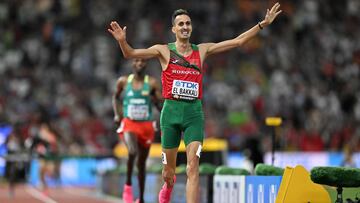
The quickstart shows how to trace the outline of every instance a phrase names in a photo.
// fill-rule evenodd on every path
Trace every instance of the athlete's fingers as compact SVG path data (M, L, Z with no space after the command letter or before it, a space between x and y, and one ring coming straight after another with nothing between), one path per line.
M275 16L279 15L282 11L281 9L280 11L278 11L275 15Z
M109 33L110 32L113 36L114 34L114 33L111 29L107 29Z
M278 7L279 6L281 5L279 3L275 3L277 4L274 4L270 11L270 12L274 12Z
M121 29L120 25L119 25L115 20L114 25L117 29Z
M274 12L278 11L279 7L280 9L280 4L278 3L274 11Z
M113 22L112 21L110 25L111 27L115 32L116 28L114 21Z
M278 11L280 7L281 6L277 6L275 10L273 11L274 13Z
M111 26L114 31L120 28L120 27L117 23L116 21L112 21L111 24Z

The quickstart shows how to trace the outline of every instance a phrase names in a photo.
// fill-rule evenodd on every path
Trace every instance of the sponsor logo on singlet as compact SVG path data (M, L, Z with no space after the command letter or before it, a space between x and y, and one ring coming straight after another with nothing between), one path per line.
M193 100L197 98L198 98L199 92L199 83L187 81L178 80L174 80L173 83L172 88L172 92L173 98L178 99Z
M130 90L129 92L128 90L127 96L133 96L134 94L132 90Z
M177 64L179 61L178 59L170 58L170 61L169 62L173 64Z

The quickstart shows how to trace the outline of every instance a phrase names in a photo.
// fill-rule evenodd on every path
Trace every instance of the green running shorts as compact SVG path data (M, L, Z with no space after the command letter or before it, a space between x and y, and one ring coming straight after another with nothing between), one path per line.
M194 141L198 141L203 143L204 135L204 115L201 100L190 101L174 100L170 100L166 99L163 106L161 113L160 119L161 137L161 143L163 148L167 149L178 148L181 140L182 132L183 134L183 138L186 146Z

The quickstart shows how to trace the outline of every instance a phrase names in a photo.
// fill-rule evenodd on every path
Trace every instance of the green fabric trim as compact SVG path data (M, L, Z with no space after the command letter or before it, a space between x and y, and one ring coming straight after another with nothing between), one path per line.
M198 46L194 44L191 44L192 50L197 51L199 50Z
M182 66L187 68L191 68L196 70L200 72L201 74L201 69L196 65L195 64L191 64L186 60L184 56L183 56L177 52L175 43L168 43L168 47L170 51L171 52L175 54L180 58L186 62ZM191 44L192 50L194 51L198 51L198 46L194 44Z
M169 50L173 50L173 51L177 52L175 43L168 43L168 46Z
M175 43L168 43L168 46L169 50L172 50L178 53L176 49L176 47ZM199 49L197 45L195 44L191 44L191 47L193 51L198 51Z

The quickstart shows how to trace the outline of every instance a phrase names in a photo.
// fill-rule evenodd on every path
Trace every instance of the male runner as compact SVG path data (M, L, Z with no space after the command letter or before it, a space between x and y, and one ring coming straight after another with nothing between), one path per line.
M56 178L56 181L60 181L60 170L59 172L60 163L58 159L58 152L59 136L52 126L51 126L49 121L43 121L39 126L39 130L34 137L29 138L31 143L30 149L31 153L35 153L38 157L39 163L39 168L40 184L41 182L40 188L45 195L49 195L48 186L46 179L46 175L51 177Z
M112 21L108 30L117 41L125 58L158 58L162 67L162 76L163 96L165 100L161 115L160 124L162 136L161 140L163 151L163 163L164 165L162 174L165 183L159 194L159 203L166 203L170 201L171 193L175 180L176 157L182 133L186 147L187 163L187 174L186 195L187 203L194 203L198 202L199 176L199 161L201 149L201 145L204 137L204 116L201 103L202 93L203 62L208 56L220 53L241 46L255 36L262 29L272 23L275 18L281 13L280 4L276 3L270 10L268 8L265 18L247 31L232 39L216 43L204 43L197 45L191 44L189 40L193 29L190 16L186 10L181 9L174 12L172 18L172 30L176 38L176 42L163 45L158 44L145 49L135 49L130 46L126 40L126 26L121 28L116 21Z
M23 159L24 158L29 158L23 156L25 149L24 144L19 128L15 126L12 132L10 132L10 135L6 138L5 143L7 149L7 153L5 171L5 177L8 181L9 185L9 198L13 198L15 193L15 189L16 183L20 180L21 172L21 168L22 170L25 166L24 162L29 160Z
M160 86L155 78L145 75L144 71L146 66L146 60L137 58L133 60L132 66L133 68L133 73L128 76L123 76L118 79L116 86L116 90L112 97L114 111L115 115L114 120L118 127L120 123L118 131L120 138L124 141L129 153L127 163L127 173L126 182L124 186L122 198L125 203L133 203L133 197L131 177L132 175L134 162L137 157L138 177L140 196L137 202L144 203L144 193L146 170L146 162L151 144L154 138L155 133L152 118L152 102L159 108L159 101L161 101L161 95ZM124 92L123 98L120 96Z

